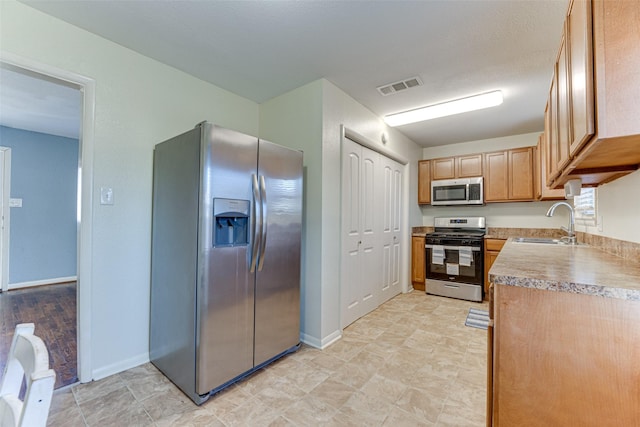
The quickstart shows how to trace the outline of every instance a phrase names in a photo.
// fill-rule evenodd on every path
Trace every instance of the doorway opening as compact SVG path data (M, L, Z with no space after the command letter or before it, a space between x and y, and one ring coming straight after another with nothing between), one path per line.
M41 336L47 345L50 355L50 363L60 379L56 381L56 388L75 381L87 382L92 380L90 345L91 263L90 255L91 239L91 213L93 161L93 142L95 82L83 76L4 52L0 54L0 89L2 93L2 114L0 124L9 133L28 132L38 136L49 135L62 135L56 125L65 121L61 117L69 105L47 93L44 87L57 89L62 93L75 93L77 97L75 130L77 139L75 163L72 173L75 195L70 208L75 252L70 255L75 260L74 271L70 273L49 274L47 279L28 278L16 279L20 286L11 286L11 264L2 269L0 275L3 291L0 295L3 328L0 344L0 362L7 358L2 344L8 339L9 345L16 323L34 321L36 335ZM60 101L55 112L47 114L30 108L42 106L52 101ZM11 205L20 210L20 202L31 203L35 196L21 200L18 194L14 200L9 199ZM8 303L17 308L20 313L29 317L14 316L12 321L4 318L13 311L8 309ZM29 259L30 254L9 252L7 258ZM6 218L8 238L11 243L11 213ZM27 121L40 122L41 128L28 128ZM45 314L52 308L59 316ZM54 259L52 267L59 267L60 261ZM70 349L71 344L77 343L75 354ZM57 205L55 196L51 205ZM70 252L68 246L62 252ZM53 123L46 122L53 117ZM46 233L39 237L46 239ZM10 242L5 248L11 248ZM35 257L38 262L42 257Z
M344 328L401 292L406 238L403 238L406 220L404 213L404 177L407 161L377 146L363 136L343 127L341 143L341 270L341 316L340 327Z

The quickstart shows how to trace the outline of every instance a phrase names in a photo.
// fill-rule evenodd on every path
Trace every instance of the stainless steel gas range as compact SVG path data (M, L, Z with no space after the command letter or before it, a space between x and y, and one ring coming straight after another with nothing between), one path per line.
M484 237L486 230L486 222L484 217L435 217L435 231L426 235L425 243L426 255L426 293L431 294L479 302L483 301L484 259Z

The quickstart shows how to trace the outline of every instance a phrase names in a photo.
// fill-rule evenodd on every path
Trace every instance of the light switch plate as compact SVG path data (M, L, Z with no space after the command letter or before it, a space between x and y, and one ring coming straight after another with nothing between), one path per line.
M114 200L113 189L110 187L101 187L100 190L100 201L101 205L112 205L114 204Z
M9 203L9 207L14 207L18 208L22 207L22 198L10 198Z

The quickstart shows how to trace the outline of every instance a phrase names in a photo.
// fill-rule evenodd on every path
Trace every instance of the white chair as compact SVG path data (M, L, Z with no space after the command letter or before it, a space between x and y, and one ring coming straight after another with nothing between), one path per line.
M49 361L47 349L43 341L38 337L34 335L34 323L26 323L17 325L13 338L8 359L0 385L0 427L37 427L46 425L55 381L55 372L49 368ZM23 401L19 397L24 377L26 381L26 392Z

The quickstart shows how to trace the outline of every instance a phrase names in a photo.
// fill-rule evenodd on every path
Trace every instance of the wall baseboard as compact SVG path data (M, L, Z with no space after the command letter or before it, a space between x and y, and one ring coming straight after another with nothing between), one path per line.
M77 281L77 276L69 276L67 277L63 277L47 279L25 282L16 283L12 283L8 284L8 289L11 290L40 286L56 284Z
M303 343L315 348L324 349L335 342L342 338L342 333L340 330L336 330L331 334L323 339L319 339L305 334L301 334L301 340Z
M134 357L106 366L93 370L92 380L97 381L116 374L141 365L150 362L148 351L147 353L140 354Z

